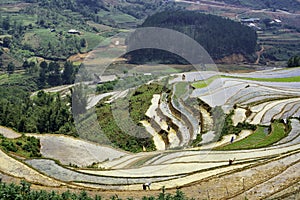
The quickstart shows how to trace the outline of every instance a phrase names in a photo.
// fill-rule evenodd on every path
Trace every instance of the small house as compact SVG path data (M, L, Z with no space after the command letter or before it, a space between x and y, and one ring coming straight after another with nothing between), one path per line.
M67 32L70 34L80 35L81 34L80 31L73 29L71 29Z

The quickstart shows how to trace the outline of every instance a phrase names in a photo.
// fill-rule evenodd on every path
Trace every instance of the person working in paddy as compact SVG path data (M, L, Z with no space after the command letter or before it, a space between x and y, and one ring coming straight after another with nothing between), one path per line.
M148 183L144 183L143 186L143 190L147 190L147 187L150 191L150 188L151 182L146 182Z

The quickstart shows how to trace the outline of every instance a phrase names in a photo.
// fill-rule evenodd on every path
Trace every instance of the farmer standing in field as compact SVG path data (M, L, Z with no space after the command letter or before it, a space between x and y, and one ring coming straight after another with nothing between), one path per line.
M230 143L233 143L234 141L234 137L233 135L230 141Z

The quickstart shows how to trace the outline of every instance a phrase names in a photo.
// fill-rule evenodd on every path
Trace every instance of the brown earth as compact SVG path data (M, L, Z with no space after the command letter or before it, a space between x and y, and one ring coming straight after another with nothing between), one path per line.
M221 59L215 61L216 63L221 64L236 64L243 63L247 60L246 59L242 54L232 54L234 55L227 56Z
M67 59L72 62L83 62L84 60L88 55L88 53L82 53L84 54L77 53L79 54L76 54L72 56L71 56Z

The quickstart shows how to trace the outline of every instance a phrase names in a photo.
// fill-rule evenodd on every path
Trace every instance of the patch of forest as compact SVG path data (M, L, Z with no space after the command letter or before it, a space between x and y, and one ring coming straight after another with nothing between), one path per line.
M12 128L22 133L54 133L65 134L69 135L76 136L76 132L71 111L69 105L71 101L71 97L63 99L59 94L48 94L42 91L38 92L37 96L30 97L30 93L16 87L2 87L1 85L0 90L1 94L0 101L0 125Z
M295 56L291 57L288 61L288 67L299 67L300 65L300 56Z
M156 27L172 29L185 34L194 39L205 48L213 59L218 59L235 54L242 54L249 57L254 54L257 44L257 35L255 31L249 27L245 26L238 22L209 14L205 14L195 11L165 11L153 15L147 18L141 27ZM147 49L137 50L129 54L130 62L135 63L158 61L162 63L168 63L172 62L179 63L186 63L183 59L178 56L175 56L170 53L161 50Z

